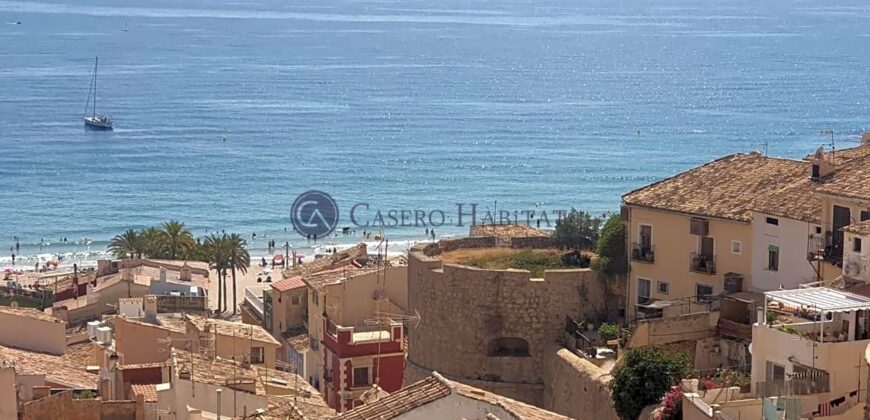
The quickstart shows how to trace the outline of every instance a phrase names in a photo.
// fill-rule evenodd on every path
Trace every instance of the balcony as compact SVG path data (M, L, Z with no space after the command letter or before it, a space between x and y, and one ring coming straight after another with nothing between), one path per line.
M640 262L645 263L654 263L655 259L655 250L654 246L648 244L636 243L631 243L631 257L632 261Z
M716 275L716 255L708 255L692 252L690 255L690 263L689 270L693 272L711 275Z

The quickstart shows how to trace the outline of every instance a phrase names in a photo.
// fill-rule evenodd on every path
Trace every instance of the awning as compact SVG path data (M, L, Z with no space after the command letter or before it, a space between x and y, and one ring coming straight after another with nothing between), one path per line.
M870 298L855 294L825 287L816 287L814 288L808 288L785 290L781 290L765 292L765 296L769 300L781 303L798 308L804 307L825 312L843 312L857 310L870 310Z

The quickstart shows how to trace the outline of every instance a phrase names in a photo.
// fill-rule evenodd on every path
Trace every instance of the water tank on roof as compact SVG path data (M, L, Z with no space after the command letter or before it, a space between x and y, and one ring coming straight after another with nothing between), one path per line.
M104 326L97 328L97 341L108 344L111 343L112 337L112 329Z
M97 335L97 329L101 327L102 327L102 323L99 321L91 321L87 323L87 329L88 337L91 339L95 339Z

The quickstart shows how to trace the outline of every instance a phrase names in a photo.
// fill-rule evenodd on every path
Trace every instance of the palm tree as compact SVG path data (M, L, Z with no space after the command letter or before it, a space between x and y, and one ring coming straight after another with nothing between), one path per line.
M136 230L131 228L127 230L122 234L113 237L108 248L117 258L134 258L141 253L141 249L140 249L142 242L140 237Z
M209 267L217 273L218 277L218 311L223 312L221 309L221 301L222 297L225 303L226 298L225 294L226 290L225 284L227 263L229 258L228 246L229 242L226 235L221 235L213 234L204 240L203 245L204 251L208 258ZM221 277L223 277L225 287L221 287ZM224 311L227 305L224 303Z
M250 264L250 256L246 248L246 240L242 238L239 234L233 233L228 237L229 245L229 264L232 275L233 299L233 315L235 315L237 308L237 304L236 295L237 291L236 280L236 269L245 275Z
M164 247L163 232L159 229L153 226L141 230L140 235L143 242L141 253L150 258L161 258L165 257L164 252Z
M186 256L188 250L192 248L195 241L192 234L186 229L183 222L173 220L162 223L162 231L168 253L168 258L174 260Z

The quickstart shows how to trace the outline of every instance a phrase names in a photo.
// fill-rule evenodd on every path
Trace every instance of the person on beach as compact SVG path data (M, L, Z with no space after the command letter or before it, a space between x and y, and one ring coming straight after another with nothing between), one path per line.
M16 256L13 252L11 256L12 260L12 264L14 267L15 263Z

